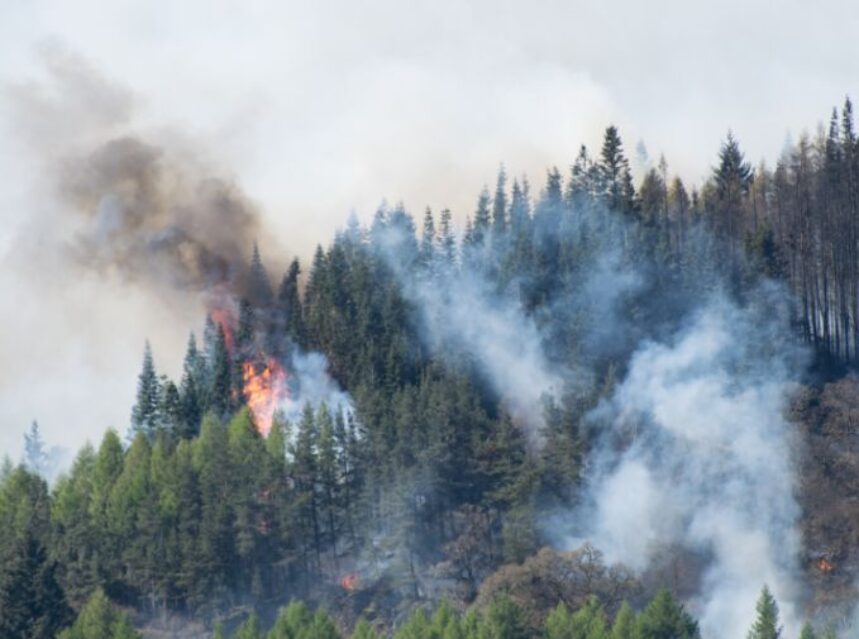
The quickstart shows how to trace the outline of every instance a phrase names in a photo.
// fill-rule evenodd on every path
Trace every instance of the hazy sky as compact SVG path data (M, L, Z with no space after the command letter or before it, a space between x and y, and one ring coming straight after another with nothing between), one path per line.
M317 241L326 241L353 209L365 220L382 199L403 200L412 211L450 206L461 220L502 161L510 174L527 173L538 186L548 165L567 167L582 142L596 150L604 126L618 123L630 156L641 139L654 159L664 151L670 168L694 184L709 170L725 132L731 127L752 160L776 158L788 136L816 126L847 93L859 96L859 13L852 2L581 2L347 1L327 2L192 0L173 2L146 0L6 0L0 3L0 248L4 262L0 277L0 452L19 457L23 431L35 416L50 443L75 449L85 438L97 439L109 424L125 433L145 337L151 338L159 368L177 375L186 334L203 320L193 300L150 294L112 278L68 270L60 259L63 213L46 195L42 169L63 146L44 143L45 139L70 140L95 115L85 96L53 93L44 62L59 54L92 68L133 105L132 128L181 136L224 168L257 203L286 256L308 254ZM20 92L41 94L49 105L21 124ZM22 245L39 252L39 263L21 257Z

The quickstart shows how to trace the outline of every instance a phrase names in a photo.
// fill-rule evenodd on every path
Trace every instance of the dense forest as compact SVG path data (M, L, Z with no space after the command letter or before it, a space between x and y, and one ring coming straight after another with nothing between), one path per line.
M854 443L859 415L859 387L850 370L859 359L859 147L849 100L827 127L786 149L774 168L750 166L731 133L720 149L712 174L698 190L671 176L664 158L635 182L617 128L608 127L598 156L582 147L566 175L552 168L537 195L525 178L510 179L502 168L493 189L483 189L462 233L454 228L450 210L424 212L419 226L402 205L381 207L368 227L353 220L303 268L296 259L275 287L256 247L227 290L210 297L204 334L190 336L180 380L159 376L148 344L127 432L107 431L100 443L82 447L72 465L50 487L45 480L46 453L36 425L29 431L23 463L5 462L0 481L0 637L116 637L155 636L332 638L474 639L670 639L699 637L694 598L706 582L707 549L660 547L663 558L640 570L607 559L597 538L559 545L555 521L563 514L581 532L597 459L636 447L635 429L609 433L606 409L634 369L643 344L670 343L717 296L767 329L761 340L743 323L734 337L741 355L727 365L741 372L778 356L793 384L786 412L798 476L790 491L799 505L801 595L802 638L833 636L856 594L859 466ZM777 603L764 583L753 584L760 597L750 639L783 637ZM308 361L324 362L324 379L307 373Z

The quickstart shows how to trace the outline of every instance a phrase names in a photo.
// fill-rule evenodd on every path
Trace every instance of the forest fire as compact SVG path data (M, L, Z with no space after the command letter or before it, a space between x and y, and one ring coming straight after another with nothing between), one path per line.
M340 586L345 590L349 592L354 592L358 589L360 581L359 575L354 573L350 573L343 576L340 580Z
M268 357L261 367L250 361L242 363L243 381L243 389L247 404L252 413L258 429L263 436L267 436L271 430L274 414L280 402L288 396L287 373L283 368L274 358Z
M834 565L830 562L824 558L819 559L815 565L819 572L826 574L831 573L834 569Z
M228 351L233 352L235 344L233 329L235 322L235 314L232 310L225 306L219 306L214 308L210 312L210 316L213 322L220 327L224 334L224 340Z

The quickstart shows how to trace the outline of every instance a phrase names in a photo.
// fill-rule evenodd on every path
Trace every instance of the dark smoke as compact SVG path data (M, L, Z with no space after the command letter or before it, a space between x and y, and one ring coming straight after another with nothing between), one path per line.
M6 89L20 138L38 163L39 190L52 196L47 219L33 220L39 238L47 234L63 245L58 253L73 264L135 284L161 297L166 289L197 293L219 288L235 294L241 290L242 281L255 241L266 240L258 210L231 177L208 157L206 150L179 131L143 126L133 93L102 76L81 58L57 46L45 46L41 51L46 79Z
M61 165L59 194L85 222L74 243L72 255L84 265L101 270L113 270L128 280L156 285L168 284L178 288L199 291L225 284L234 284L248 260L249 250L261 231L260 215L237 186L223 179L199 174L194 167L179 166L164 148L130 137L121 137L104 142L86 156L69 158Z

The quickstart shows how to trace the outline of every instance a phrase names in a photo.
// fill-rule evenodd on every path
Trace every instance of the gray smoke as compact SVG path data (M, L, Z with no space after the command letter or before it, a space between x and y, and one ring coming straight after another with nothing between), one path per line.
M207 160L205 151L176 130L147 128L139 121L134 94L101 76L79 57L56 47L45 47L42 54L46 76L43 81L12 87L7 92L19 133L39 163L40 187L54 196L42 218L33 222L40 227L63 227L65 239L60 255L75 264L156 290L166 288L198 292L220 285L235 287L247 263L255 240L264 239L260 214L226 170Z
M296 348L292 354L289 362L290 384L290 395L279 403L278 408L286 419L293 423L298 423L305 406L309 405L316 411L324 404L332 414L345 416L355 412L351 396L342 390L337 382L330 377L327 358L323 354L316 352L304 353Z
M662 551L686 551L707 561L691 607L700 618L704 637L742 637L752 623L756 598L763 584L768 584L779 601L787 633L798 633L800 590L798 575L800 540L797 525L799 510L794 497L794 440L784 414L791 385L791 371L801 370L802 358L788 335L783 294L772 289L761 291L762 300L745 309L718 295L697 313L693 321L665 343L644 343L632 358L628 374L613 396L596 409L590 417L601 430L601 444L589 469L589 506L574 516L577 527L606 553L607 560L621 562L644 572Z
M803 597L798 562L801 550L795 489L794 437L783 413L795 380L805 368L805 354L790 331L789 295L779 286L764 282L741 304L710 283L679 304L672 293L649 288L664 299L655 303L684 307L671 328L650 332L619 313L618 301L644 287L651 274L633 269L616 251L618 235L629 232L624 222L616 221L585 221L608 235L586 258L581 281L552 302L547 313L557 321L577 320L582 326L583 352L604 353L619 345L630 354L623 378L615 390L585 417L589 438L594 444L588 458L581 506L573 512L547 515L544 528L560 547L571 550L588 541L604 552L608 563L623 563L642 575L657 575L667 555L690 577L681 594L700 621L704 638L744 636L754 619L756 599L766 583L780 602L783 622L789 634L798 632ZM417 307L426 344L436 356L456 359L464 354L473 361L526 432L536 450L541 444L543 398L565 392L571 386L589 387L596 377L584 361L559 362L551 351L553 318L528 314L512 287L499 291L481 271L466 260L447 273L414 276L415 245L409 239L410 226L395 214L382 236L377 229L375 241L411 303Z
M84 222L70 252L81 264L101 270L115 270L123 277L132 281L199 291L236 280L247 262L250 248L262 230L258 213L236 185L222 178L208 176L192 164L180 164L166 148L145 142L135 137L120 137L106 141L85 155L65 158L59 176L58 192Z

